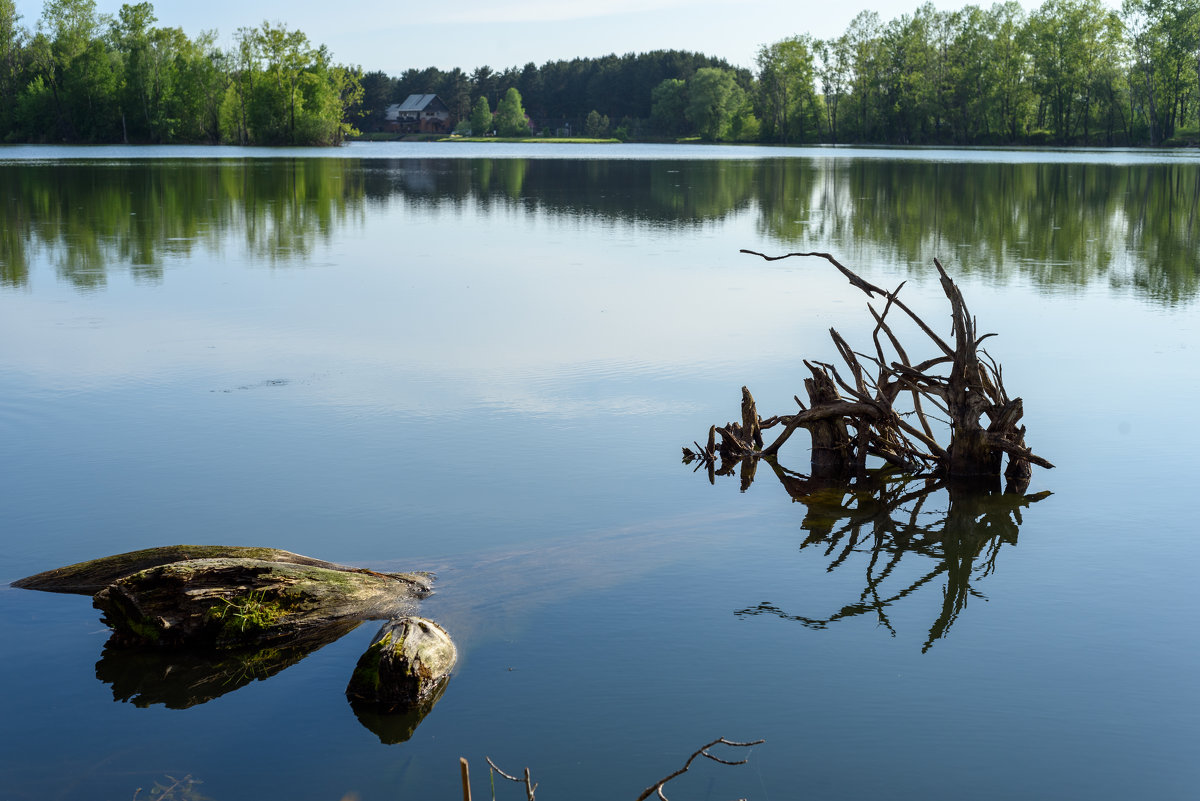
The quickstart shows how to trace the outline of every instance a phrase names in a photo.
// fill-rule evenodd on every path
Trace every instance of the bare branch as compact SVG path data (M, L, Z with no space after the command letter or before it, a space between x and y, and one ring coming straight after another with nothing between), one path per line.
M750 747L766 742L761 739L750 742L741 742L731 741L721 737L703 746L692 754L681 768L660 780L646 789L637 797L636 801L643 801L656 793L660 799L667 800L662 788L670 781L689 770L694 760L701 756L724 765L739 765L744 764L749 760L728 761L708 753L708 749L720 744L730 747Z
M531 781L530 769L526 767L524 773L524 778L519 778L508 774L498 767L489 757L485 756L485 759L489 765L491 770L508 780L525 785L527 796L527 801L535 801L534 793L538 785Z

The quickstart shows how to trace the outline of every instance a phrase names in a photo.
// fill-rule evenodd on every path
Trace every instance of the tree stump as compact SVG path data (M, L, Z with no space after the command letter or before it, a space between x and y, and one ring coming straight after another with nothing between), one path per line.
M360 658L345 692L352 705L373 707L383 711L403 711L411 709L434 694L448 677L457 659L457 651L447 632L433 621L417 617L407 617L387 622L378 633L367 650Z

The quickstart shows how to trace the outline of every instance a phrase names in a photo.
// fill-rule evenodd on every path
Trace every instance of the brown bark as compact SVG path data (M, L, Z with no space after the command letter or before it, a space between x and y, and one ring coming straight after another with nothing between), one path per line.
M814 478L861 476L872 456L914 473L934 472L953 478L999 477L1005 453L1010 458L1006 475L1013 481L1027 481L1033 464L1048 468L1054 465L1032 453L1025 443L1025 428L1019 425L1024 410L1021 398L1009 398L1003 384L1001 368L979 346L993 334L980 335L960 290L935 258L943 292L949 302L953 326L952 344L944 340L899 298L900 287L890 292L866 281L826 253L792 253L775 257L744 250L768 260L811 255L826 259L870 298L880 296L886 301L882 313L868 306L876 324L873 334L874 356L857 352L833 329L829 330L846 376L833 364L804 361L813 376L804 380L811 407L792 415L759 419L750 391L743 386L742 422L711 429L708 448L684 449L685 463L698 459L709 466L710 476L730 473L738 462L776 455L797 429L807 429L811 439L811 471ZM906 316L928 339L937 355L914 365L887 317L894 309ZM929 418L930 411L942 414L949 428L949 444L940 444ZM763 446L762 432L781 423L784 429L768 447ZM713 432L721 434L720 448L714 448ZM723 463L719 471L713 465L718 453ZM743 465L743 477L754 469Z
M92 604L103 612L118 641L169 646L210 645L219 648L258 646L275 642L292 641L346 620L385 619L406 613L425 590L407 579L370 572L335 570L315 566L239 558L220 558L180 561L154 567L118 579L95 595Z
M45 591L92 595L119 579L150 568L177 562L213 558L248 558L271 562L319 567L342 572L374 574L369 570L337 564L273 548L225 546L175 545L129 552L73 564L14 581L10 586ZM429 576L420 574L375 574L392 576L429 588Z

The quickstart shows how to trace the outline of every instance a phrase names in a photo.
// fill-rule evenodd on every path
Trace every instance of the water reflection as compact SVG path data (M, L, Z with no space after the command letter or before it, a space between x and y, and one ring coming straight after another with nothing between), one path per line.
M444 694L449 682L449 676L440 681L430 695L407 712L388 712L351 700L350 705L359 723L378 737L381 743L388 745L398 744L408 741L424 718L428 715Z
M708 224L738 215L755 215L760 234L782 246L797 244L840 252L849 260L925 265L935 256L954 260L956 272L1005 278L1018 274L1043 287L1082 287L1099 280L1166 304L1195 298L1200 281L1200 163L965 162L818 157L758 160L380 159L290 158L265 159L8 162L0 164L4 226L0 226L0 283L24 286L37 259L47 259L61 279L83 289L103 287L109 269L128 269L137 280L160 281L166 259L241 245L248 259L277 265L310 258L316 242L332 240L397 200L442 211L515 209L551 217L590 218L677 228ZM394 252L395 241L378 243L381 252Z
M994 572L1003 545L1016 546L1023 510L1052 494L1048 491L1026 495L1022 487L999 488L949 483L945 479L912 478L891 469L874 470L852 482L819 480L783 468L773 459L764 459L792 499L806 509L801 526L807 535L799 548L819 553L827 561L826 572L862 570L863 591L831 613L823 615L794 614L768 601L735 612L739 616L773 615L819 630L841 620L863 616L872 617L895 636L897 631L888 614L893 607L929 588L939 588L943 597L940 610L930 627L921 651L925 652L947 634L972 597L984 598L974 585ZM754 480L755 472L742 470L743 488Z
M325 627L300 640L289 641L286 645L244 650L177 650L123 646L110 639L95 667L97 679L112 686L114 700L131 703L139 708L160 704L172 709L184 709L205 703L238 689L256 680L264 680L299 662L317 650L339 639L360 625L361 621L347 620Z

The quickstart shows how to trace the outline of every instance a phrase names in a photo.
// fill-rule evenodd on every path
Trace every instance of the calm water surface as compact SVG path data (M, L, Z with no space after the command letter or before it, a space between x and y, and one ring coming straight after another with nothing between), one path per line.
M615 147L358 145L331 152L216 149L0 148L0 530L0 642L0 799L129 799L188 775L210 799L459 798L458 757L471 760L478 795L487 792L485 754L512 773L530 767L543 799L631 799L711 738L766 739L745 767L695 766L669 798L1193 799L1198 791L1199 667L1193 413L1200 384L1200 159L1187 153ZM884 497L795 502L768 469L743 493L735 476L709 480L679 464L680 447L739 414L740 386L749 385L764 413L787 412L803 385L803 358L834 359L828 327L870 348L865 299L821 261L762 262L739 251L830 250L874 283L905 286L908 303L950 328L931 260L938 256L960 283L1012 391L1025 397L1029 444L1059 467L1036 473L1023 505L955 506L941 492L892 504ZM422 605L460 644L460 665L439 703L405 743L387 721L358 719L343 689L376 627L369 623L263 681L255 671L206 683L204 664L114 653L88 598L7 589L9 580L85 558L179 542L269 545L355 565L437 571L438 593ZM798 443L783 462L802 470L808 457Z

